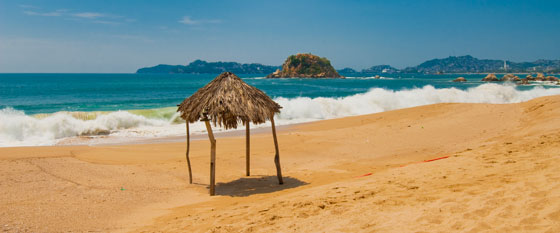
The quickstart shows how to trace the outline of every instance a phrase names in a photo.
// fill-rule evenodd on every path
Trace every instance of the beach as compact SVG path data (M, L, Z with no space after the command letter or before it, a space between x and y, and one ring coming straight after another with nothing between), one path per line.
M290 1L279 3L267 1L176 1L170 2L130 1L74 1L0 0L0 232L143 232L395 232L531 232L560 233L560 32L551 29L560 26L560 1L499 1L495 2L385 1ZM525 17L511 17L522 12Z
M139 232L434 232L507 232L512 231L535 232L556 232L560 231L560 133L560 95L535 98L527 102L506 104L443 103L288 126L279 130L280 157L285 184L278 185L273 161L274 147L271 131L261 130L251 136L251 176L245 176L245 138L236 134L217 137L216 196L208 196L210 143L203 138L191 142L191 160L193 171L193 184L189 184L184 142L161 142L125 145L14 147L0 148L0 229L9 232L58 232L62 231Z

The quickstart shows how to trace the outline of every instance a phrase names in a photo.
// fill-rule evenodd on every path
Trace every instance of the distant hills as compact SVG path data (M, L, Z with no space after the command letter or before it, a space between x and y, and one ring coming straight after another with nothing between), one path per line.
M185 66L181 65L169 65L161 64L153 67L149 67L138 69L136 73L209 73L216 74L228 71L239 74L268 74L273 72L280 67L278 66L271 66L254 63L250 64L243 64L235 62L208 62L200 60L196 60Z
M546 60L540 59L533 62L517 62L505 61L505 68L504 65L504 60L478 59L469 55L463 56L451 56L447 58L429 60L417 66L398 69L388 65L378 65L359 71L349 68L338 70L339 73L344 74L360 73L369 74L392 73L424 73L428 74L449 73L527 73L533 72L560 73L560 60ZM200 60L196 60L185 66L179 65L160 65L139 69L136 73L220 73L226 71L242 74L269 74L275 72L281 66L272 66L259 64L255 63L251 64L242 64L235 62L208 62Z
M369 68L365 69L362 70L362 73L395 73L399 72L399 70L391 66L387 65L377 65Z
M429 60L415 67L409 67L402 70L399 72L406 73L487 73L502 72L500 73L508 72L512 73L519 72L560 72L560 60L539 60L532 62L515 62L500 60L482 59L478 59L468 55L464 56L452 56L442 59L435 59Z
M387 65L376 65L366 69L363 69L359 72L351 68L346 68L338 70L337 71L342 74L352 74L357 73L370 74L391 73L396 73L400 72L400 70L391 66Z
M343 73L348 74L358 73L357 71L351 68L350 68L346 67L348 68L344 68L336 71L339 73Z

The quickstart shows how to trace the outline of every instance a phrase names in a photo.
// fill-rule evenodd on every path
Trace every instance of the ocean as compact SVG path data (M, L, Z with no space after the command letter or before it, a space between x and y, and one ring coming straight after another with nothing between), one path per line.
M0 146L31 146L82 143L91 144L113 141L123 141L160 137L184 135L184 124L176 112L176 105L217 76L217 74L0 74ZM560 86L544 82L526 86L517 86L512 83L484 83L479 81L485 76L478 74L459 75L381 74L381 80L367 75L346 74L347 79L266 79L261 75L238 75L246 82L264 91L282 106L282 112L277 115L277 124L282 125L373 113L437 103L515 103L529 100L537 97L560 94ZM194 124L191 128L193 134L206 132L202 124ZM465 83L453 83L453 78L464 76L469 81ZM89 140L74 140L78 135Z

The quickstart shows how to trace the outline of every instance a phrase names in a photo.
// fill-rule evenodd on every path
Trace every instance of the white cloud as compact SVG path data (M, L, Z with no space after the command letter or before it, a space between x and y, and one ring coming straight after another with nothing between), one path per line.
M213 24L217 23L221 23L221 21L216 19L207 19L195 20L193 19L189 16L185 16L180 20L177 22L188 25L194 25L207 24L211 23Z
M48 12L43 12L28 10L24 10L23 13L27 15L34 16L56 17L60 16L64 16L68 19L73 20L88 22L97 24L116 25L120 25L124 23L131 23L136 21L135 19L127 18L123 16L102 13L96 12L73 12L69 10L65 9L57 9L59 10ZM20 5L21 8L28 9L34 8L38 9L40 8L28 5Z
M49 12L45 12L27 11L23 11L24 14L35 16L44 16L53 17L62 16L62 15L64 12L64 10L56 10L58 11Z
M189 16L185 16L178 22L180 23L190 25L194 25L199 23L199 22L192 20Z
M106 15L104 14L93 12L83 12L79 13L75 13L71 15L79 18L94 19L104 17L106 17Z

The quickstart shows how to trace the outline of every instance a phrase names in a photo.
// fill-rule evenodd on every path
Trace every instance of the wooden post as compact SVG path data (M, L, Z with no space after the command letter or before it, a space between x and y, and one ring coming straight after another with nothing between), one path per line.
M272 128L273 137L275 146L275 151L276 151L274 159L277 171L277 175L279 182L279 184L283 184L282 174L281 169L279 155L279 149L277 139L275 126L274 119L274 114L273 112L271 117L270 117Z
M250 176L250 123L248 120L246 123L246 176Z
M208 132L209 139L211 143L211 147L210 168L210 190L209 192L211 196L215 195L215 167L216 147L216 141L213 134L211 126L208 119L205 120L205 124Z
M189 126L189 122L187 120L186 125L186 158L188 167L189 177L189 181L191 185L192 183L192 176L191 165L189 156L190 144Z

